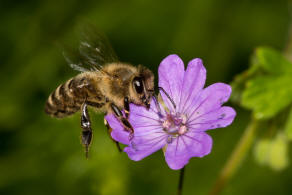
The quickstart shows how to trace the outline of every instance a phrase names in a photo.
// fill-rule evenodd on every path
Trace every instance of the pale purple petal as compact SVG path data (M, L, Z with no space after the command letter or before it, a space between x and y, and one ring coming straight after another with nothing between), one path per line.
M223 103L224 103L229 99L231 92L231 88L229 85L222 83L215 83L202 90L199 96L193 100L192 104L187 108L185 113L189 116L189 120L192 120L201 115L217 109L221 107Z
M193 131L203 131L211 129L226 127L232 123L236 115L236 113L234 109L230 107L225 106L216 110L212 110L211 112L203 114L197 117L192 119L187 122L189 128Z
M182 88L181 98L178 107L178 111L182 113L184 113L184 109L188 108L188 107L196 97L203 88L205 83L206 77L206 71L205 67L204 67L201 59L197 58L189 62L185 73L184 76Z
M212 138L207 134L203 132L188 132L188 133L175 139L171 144L168 144L165 154L165 158L168 165L171 169L177 170L183 168L188 162L190 158L195 157L202 157L210 153L211 152L212 144Z
M149 110L145 109L145 107L136 105L134 104L130 104L130 110L129 121L133 127L135 131L135 135L140 135L147 134L151 133L150 129L155 129L155 127L161 127L161 123L160 120L161 120L157 112L158 112L155 104L154 101L151 101ZM165 114L165 112L163 108L161 106L161 114ZM145 127L149 128L148 130L146 129L145 131Z
M159 116L157 113L157 109L154 101L151 101L150 109L148 110L143 107L132 104L130 106L131 113L130 114L129 120L133 127L135 132L134 137L131 141L131 145L123 150L128 154L129 158L133 160L138 161L155 152L163 147L166 143L167 138L167 134L163 130L160 120ZM162 115L166 112L161 108Z
M149 111L144 107L133 104L130 105L130 114L129 121L134 129L134 136L130 143L129 138L129 133L125 131L122 125L114 115L107 115L106 118L113 130L111 134L113 139L129 146L123 150L128 154L129 158L136 161L140 160L156 151L160 149L165 145L167 138L167 134L163 131L159 116L157 113L157 109L155 105L154 101L151 101L151 105ZM161 112L163 114L166 112L162 109Z
M141 160L147 156L159 150L166 144L167 138L167 134L163 131L161 126L159 130L158 127L154 133L153 129L145 128L146 131L150 129L151 133L139 136L135 135L132 141L130 146L125 148L124 150L128 155L131 160L137 161Z
M113 139L123 144L129 145L129 134L128 132L124 130L124 128L116 117L113 114L109 114L105 116L105 118L109 124L112 129L111 136Z
M129 117L129 121L133 127L135 132L135 135L139 135L148 134L152 132L149 127L151 127L155 132L155 127L161 127L159 120L160 119L158 114L157 113L157 109L155 105L154 101L151 101L150 108L148 112L144 107L135 105L136 104L130 104L130 110L131 112ZM105 116L105 118L109 124L112 129L111 135L113 139L124 144L129 145L129 132L126 131L120 121L112 114L109 114ZM164 114L165 112L163 108L161 108L161 114ZM144 130L146 126L148 129Z
M162 87L169 95L173 99L175 103L178 103L180 99L181 94L181 90L184 76L184 64L182 60L176 55L169 55L160 63L158 71L159 75L159 87ZM171 103L168 98L167 98L163 92L161 92L162 97L165 103L168 108L174 110L174 109Z

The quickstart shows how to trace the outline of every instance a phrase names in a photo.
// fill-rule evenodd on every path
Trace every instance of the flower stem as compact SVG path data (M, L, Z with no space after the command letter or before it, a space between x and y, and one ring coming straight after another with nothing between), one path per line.
M248 152L255 138L256 130L257 130L259 125L259 121L256 119L252 118L251 122L249 124L245 130L240 140L235 148L232 153L229 159L226 163L222 170L221 174L220 174L215 183L215 184L211 190L210 194L212 195L216 195L220 193L235 173Z
M292 22L290 22L290 24L288 36L287 41L287 43L283 53L284 53L285 56L291 61L292 61ZM291 12L292 5L290 2L290 10ZM290 14L290 21L291 21L292 16Z
M184 178L185 167L183 167L180 171L179 182L178 186L177 195L182 195L183 184Z

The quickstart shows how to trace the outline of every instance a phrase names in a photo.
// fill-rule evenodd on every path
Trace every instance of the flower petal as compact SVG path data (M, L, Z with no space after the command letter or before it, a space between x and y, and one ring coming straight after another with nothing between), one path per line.
M188 107L199 93L203 88L205 83L206 77L206 71L205 67L204 67L201 59L197 58L189 62L185 73L184 76L180 101L178 111L182 113L184 113L184 109Z
M112 114L109 114L105 116L105 118L109 124L112 129L111 136L113 139L117 141L127 145L130 143L129 140L129 134L128 132L124 130L124 128L117 118Z
M139 106L134 104L130 104L130 111L129 121L133 127L136 135L148 134L152 132L151 129L152 128L156 127L160 127L160 119L158 113L157 108L154 101L151 101L150 108L148 112L143 106ZM105 116L105 118L109 124L112 129L111 135L113 139L124 144L128 145L130 144L129 139L129 132L126 131L120 121L112 114L109 114ZM164 114L165 112L163 108L161 108L161 114ZM146 126L147 130L145 132L145 128Z
M215 83L204 89L197 98L195 98L185 112L188 116L190 121L201 115L217 109L221 107L222 104L226 102L229 98L231 93L231 88L229 85L222 83Z
M132 141L130 146L125 148L124 150L128 155L131 160L137 161L141 160L147 156L161 149L166 144L167 136L167 135L161 128L155 132L149 133L146 135L137 136L135 135ZM146 127L145 130L149 130Z
M207 134L203 132L189 132L184 135L180 136L174 140L171 144L168 144L165 154L165 158L167 163L170 168L175 170L183 168L188 162L191 157L202 157L210 153L211 152L212 144L212 138Z
M133 160L138 161L155 152L163 147L166 143L167 138L167 134L163 130L160 120L159 116L157 113L157 109L154 101L151 101L150 110L145 109L145 107L136 105L134 104L130 104L130 111L129 121L134 129L134 135L133 139L129 142L129 133L125 131L123 126L115 116L111 114L106 116L106 120L110 123L109 124L113 129L111 134L113 139L129 146L123 150L128 154L129 158ZM164 112L163 107L161 111L163 115L165 111Z
M220 128L225 127L231 124L233 121L236 115L236 113L234 109L230 107L224 106L226 107L222 107L216 110L212 110L211 112L203 114L192 120L188 121L188 126L191 130L196 131L204 131L210 129Z
M173 54L168 56L160 63L158 71L159 75L159 87L161 87L166 91L176 104L178 104L180 99L183 80L184 74L184 64L182 60L177 55ZM165 103L168 108L174 110L173 106L169 100L163 92L161 92L162 97Z
M151 101L149 110L145 109L145 107L136 105L134 104L130 104L130 110L129 121L133 127L135 131L135 135L147 134L151 133L150 129L154 127L161 127L161 123L160 121L161 119L159 115L154 101ZM165 112L163 108L161 106L161 114L164 114ZM145 130L146 127L149 130Z
M129 158L133 160L138 161L155 152L160 149L166 144L167 134L163 130L160 120L159 116L157 113L157 109L154 101L151 101L150 109L148 110L143 107L132 104L130 106L131 113L130 114L129 120L132 125L134 129L134 137L131 142L129 146L123 150L128 154ZM163 115L165 111L164 112L163 107L161 111Z

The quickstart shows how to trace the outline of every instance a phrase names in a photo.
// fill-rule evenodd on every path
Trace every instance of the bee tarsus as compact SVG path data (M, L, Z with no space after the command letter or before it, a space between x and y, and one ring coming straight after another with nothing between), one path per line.
M87 104L86 102L82 104L81 109L81 123L82 131L81 136L82 144L83 144L85 148L85 152L86 158L88 158L89 148L89 147L91 143L92 138L92 134L91 123L87 108Z
M132 126L128 120L128 119L124 117L122 112L120 110L115 104L111 104L111 107L115 115L122 123L125 129L125 130L129 132L131 137L132 137L132 135L134 132L134 130Z
M108 131L108 134L109 136L115 143L119 152L122 152L122 150L120 146L119 142L115 141L111 136L112 129L105 118L104 119L104 123Z

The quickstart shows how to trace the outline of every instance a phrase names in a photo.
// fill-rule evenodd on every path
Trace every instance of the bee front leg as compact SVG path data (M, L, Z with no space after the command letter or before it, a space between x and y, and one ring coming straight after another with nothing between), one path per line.
M128 120L128 119L124 117L122 112L121 111L115 104L111 104L111 108L113 111L115 115L122 123L126 130L130 133L129 138L130 140L133 139L134 134L134 130L132 126Z
M104 123L107 128L108 132L108 133L110 137L116 144L117 148L119 152L122 152L122 150L119 144L119 142L115 141L111 136L112 129L105 118L104 119Z
M91 123L87 108L87 104L86 102L82 104L81 111L81 123L82 131L81 136L82 144L83 144L85 148L85 153L87 159L88 157L89 148L92 138L92 134Z
M124 100L124 105L126 118L128 119L129 117L130 110L129 101L128 97L125 97Z

